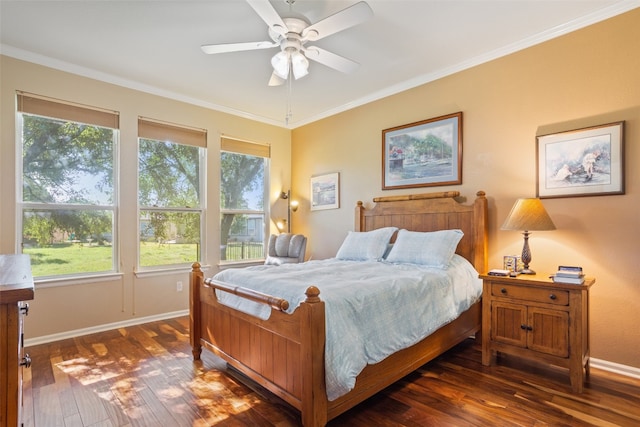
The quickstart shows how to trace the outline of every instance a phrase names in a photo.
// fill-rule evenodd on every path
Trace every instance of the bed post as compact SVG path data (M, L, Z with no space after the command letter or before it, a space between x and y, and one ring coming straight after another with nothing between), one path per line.
M302 390L301 409L302 423L304 427L326 426L328 415L328 402L326 394L324 357L325 335L325 310L324 303L319 299L320 290L314 286L310 286L305 293L307 297L300 307L305 309L301 318L301 353L302 375Z
M358 201L355 210L355 230L353 231L364 231L364 208L363 203L362 201Z
M484 191L478 191L474 203L474 229L475 233L474 250L474 268L480 273L485 275L488 270L488 203ZM487 318L480 312L479 328L475 334L475 340L478 345L482 345L483 328Z
M474 227L475 231L474 252L474 260L473 264L477 271L483 274L487 272L488 264L488 203L486 198L486 194L483 190L476 193L476 199L474 203Z
M196 262L192 264L192 270L190 274L190 287L189 285L190 297L189 301L190 307L190 343L192 347L192 352L194 360L200 360L202 350L201 339L201 315L200 292L201 285L204 279L204 275L201 269L200 263Z

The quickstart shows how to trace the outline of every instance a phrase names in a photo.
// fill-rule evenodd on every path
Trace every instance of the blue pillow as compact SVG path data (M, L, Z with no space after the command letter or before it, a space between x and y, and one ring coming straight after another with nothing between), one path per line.
M447 269L459 242L463 236L463 232L457 229L436 231L432 232L415 232L402 229L398 233L395 243L389 254L385 260L392 263L407 263L418 264L443 269Z

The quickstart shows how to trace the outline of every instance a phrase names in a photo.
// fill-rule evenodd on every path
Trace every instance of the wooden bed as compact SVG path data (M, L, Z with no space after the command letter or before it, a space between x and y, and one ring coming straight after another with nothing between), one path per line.
M203 346L219 356L234 368L287 402L300 411L303 425L307 427L324 425L332 419L388 386L472 335L479 332L481 323L481 302L475 304L455 320L413 346L393 354L377 364L367 366L359 375L354 389L333 401L328 401L325 390L324 344L325 340L325 312L320 290L310 285L306 292L306 299L291 315L283 312L288 306L288 302L275 296L266 295L244 288L228 286L205 278L199 264L195 262L190 278L190 332L194 359L199 360ZM481 190L472 204L462 204L454 199L460 196L458 191L445 192L402 196L379 197L374 199L375 205L367 210L361 201L357 203L355 219L355 231L365 231L390 226L416 231L433 231L445 229L461 229L464 233L456 252L469 260L480 274L487 271L487 199ZM271 316L265 321L218 303L213 287L272 306Z

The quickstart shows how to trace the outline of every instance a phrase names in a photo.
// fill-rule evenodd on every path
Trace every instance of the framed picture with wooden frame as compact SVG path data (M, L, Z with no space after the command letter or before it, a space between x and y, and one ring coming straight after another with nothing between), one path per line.
M541 136L537 136L537 197L542 198L575 197L620 194L624 194L624 121Z
M310 196L311 203L310 210L316 210L335 209L339 208L339 173L331 173L312 177L311 179Z
M382 190L462 184L462 112L458 112L388 129L382 130Z

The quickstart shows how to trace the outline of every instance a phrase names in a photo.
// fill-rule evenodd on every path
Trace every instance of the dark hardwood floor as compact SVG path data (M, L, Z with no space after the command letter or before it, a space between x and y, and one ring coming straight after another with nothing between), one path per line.
M25 427L191 426L297 426L301 423L297 412L267 392L239 381L236 373L226 370L224 362L204 350L201 362L193 363L188 337L188 317L183 317L74 338L28 348L33 361L31 369L25 369L24 399ZM571 394L567 372L557 368L537 365L502 356L497 366L485 367L481 365L480 347L471 338L328 424L334 426L640 426L640 381L592 369L584 394Z

